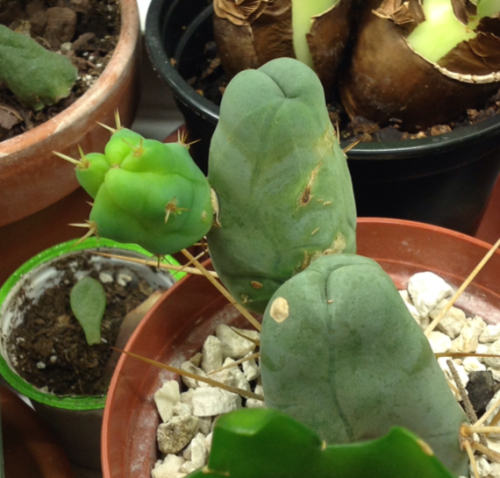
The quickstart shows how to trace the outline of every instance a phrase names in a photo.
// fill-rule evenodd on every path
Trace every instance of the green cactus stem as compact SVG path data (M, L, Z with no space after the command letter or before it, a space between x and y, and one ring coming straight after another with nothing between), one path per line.
M323 89L317 77L309 67L294 59L282 58L270 62L258 69L241 72L227 86L221 107L220 119L212 139L209 158L209 181L218 195L220 227L210 230L208 241L213 264L223 282L235 298L250 310L262 312L276 289L289 278L306 267L319 255L344 252L355 252L355 234L356 214L351 181L345 158L327 113Z
M459 427L468 420L452 393L425 336L407 309L391 279L374 260L355 255L344 254L335 256L323 256L278 289L271 300L264 316L261 340L261 367L266 405L280 410L316 430L327 443L355 443L384 436L392 426L405 427L428 442L438 458L453 472L464 476L467 468L467 455L459 446Z
M87 276L77 282L73 287L70 294L70 302L71 310L82 327L84 331L87 343L90 346L101 343L101 331L100 329L106 306L106 295L102 285L99 281Z
M5 83L20 102L36 111L41 110L46 106L51 105L68 96L77 78L77 71L68 58L44 48L32 39L22 34L15 32L0 24L0 82Z
M436 457L429 446L412 433L400 427L393 428L384 436L378 439L355 444L326 446L314 431L286 415L275 410L255 409L235 411L217 419L214 431L212 448L207 466L189 475L189 478L204 478L208 476L215 478L253 478L262 477L287 478L454 478L453 474L449 472Z
M211 192L207 180L190 157L187 146L179 143L166 144L152 140L147 140L138 134L127 129L119 129L112 136L105 148L104 154L94 153L82 156L81 160L75 161L77 178L81 185L94 199L90 217L90 226L97 235L121 242L138 244L154 254L163 255L174 253L195 243L207 233L212 224Z

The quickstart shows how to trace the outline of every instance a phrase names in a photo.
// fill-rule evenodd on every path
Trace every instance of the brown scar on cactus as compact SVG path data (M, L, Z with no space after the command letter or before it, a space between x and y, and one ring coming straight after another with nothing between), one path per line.
M322 162L320 162L313 170L310 175L308 182L305 188L301 194L299 200L299 207L303 207L307 206L314 196L312 195L311 191L320 168L321 168Z

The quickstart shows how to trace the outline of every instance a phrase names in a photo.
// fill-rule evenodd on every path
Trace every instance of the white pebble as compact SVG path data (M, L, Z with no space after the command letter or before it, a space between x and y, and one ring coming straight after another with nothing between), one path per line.
M476 317L467 320L459 335L452 343L451 351L456 352L467 352L465 353L475 352L479 343L479 337L483 331L486 325L482 319L478 317Z
M239 395L214 387L201 387L194 390L193 399L193 414L198 417L203 417L219 415L225 413L241 408L241 398Z
M449 351L452 345L452 341L450 337L441 332L437 331L432 331L429 335L428 339L432 349L433 353L445 353Z
M436 329L448 335L451 339L455 339L460 333L466 323L467 319L463 311L455 307L451 307L450 309L441 320L437 326ZM433 320L440 314L444 307L448 304L448 300L443 300L438 305L430 314L430 318Z
M466 372L470 373L473 372L484 371L486 370L486 366L482 363L475 357L466 357L463 361L463 365Z
M173 409L176 404L180 402L180 397L179 384L176 380L171 380L164 383L160 389L154 394L154 400L159 413L161 417L163 422L167 422L172 418L173 414Z
M183 362L180 368L185 371L189 372L193 374L205 377L206 375L202 370L189 361ZM187 387L195 389L200 385L200 382L192 378L188 377L182 376L182 380Z
M412 299L413 303L422 317L427 315L444 299L449 297L453 294L453 290L442 278L431 272L424 272L413 275L409 280L408 287L408 291Z
M476 463L479 475L482 477L486 477L490 475L491 468L490 464L484 457L480 456L476 458Z
M500 478L500 463L491 463L490 466L490 478Z
M249 359L251 360L247 360L242 363L243 372L245 376L245 377L249 382L257 379L260 375L260 368L257 364L255 359ZM250 355L252 354L247 354L247 358Z
M121 274L118 274L117 281L120 286L125 287L126 287L128 283L130 283L133 279L133 277L131 275L123 273L119 273Z
M221 323L216 329L216 335L222 342L223 357L229 357L234 359L238 359L242 358L249 353L254 351L256 347L255 343L248 340L234 332L231 327ZM240 333L254 340L260 340L259 332L250 330L235 329Z
M100 282L104 284L113 282L113 277L110 273L104 272L102 272L99 274L99 278Z
M493 325L491 324L487 324L485 329L483 331L479 338L479 342L482 343L492 343L498 340L500 340L500 324Z
M224 361L223 365L224 369L219 372L210 375L210 378L226 385L240 389L250 391L250 387L249 383L244 374L241 370L238 365L233 365L236 361L229 357Z
M195 467L195 469L201 468L206 462L207 458L207 448L205 442L205 437L202 433L198 433L191 442L191 461Z
M159 448L161 452L166 454L177 453L189 444L189 443L198 431L199 419L194 416L175 416L166 423L160 424L157 430L157 439Z
M493 369L500 370L500 358L490 358L486 357L482 360L484 360L485 364L492 368ZM488 349L488 354L500 355L500 340L497 340L497 341L490 345Z
M174 405L174 406L172 410L173 416L181 416L192 415L192 407L185 403L179 402Z
M185 460L183 458L173 454L168 454L163 461L157 461L154 468L151 473L152 478L177 478L177 474L179 471Z
M455 381L449 367L448 366L447 361L450 360L448 357L442 357L437 360L439 364L449 381L456 385ZM456 361L452 361L458 374L461 383L465 388L469 380L469 375L465 370L464 366L456 363Z
M220 339L212 335L211 335L205 340L202 351L201 369L207 374L222 367L223 358L222 351L222 343Z
M38 369L42 370L46 368L46 364L42 361L40 361L36 363L36 365L37 369Z

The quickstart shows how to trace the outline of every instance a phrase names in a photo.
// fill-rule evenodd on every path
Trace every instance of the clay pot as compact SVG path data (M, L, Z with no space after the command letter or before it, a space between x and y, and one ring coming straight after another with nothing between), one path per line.
M45 422L17 395L5 386L0 386L1 420L1 426L5 467L5 478L73 478L73 473L69 460Z
M127 255L142 259L152 256L139 246L120 244L110 240L91 238L80 244L75 241L71 241L52 247L33 257L14 273L0 289L0 375L19 393L29 398L35 409L46 421L59 440L72 462L84 468L100 470L100 445L99 441L103 412L106 399L106 395L87 396L75 395L61 396L46 392L25 381L16 371L12 364L13 357L8 354L6 344L11 330L23 321L23 297L40 297L47 288L55 287L62 274L53 267L54 263L69 256L74 256L83 250L96 250L121 255ZM92 267L98 272L102 266L124 268L137 277L144 280L154 289L166 289L172 286L175 280L167 271L153 269L142 263L131 263L97 256ZM177 264L171 257L170 262Z
M139 97L139 75L140 33L138 9L135 0L120 0L121 10L121 31L114 55L102 74L93 87L67 109L43 124L23 134L0 143L0 234L2 238L0 262L6 257L12 262L14 257L19 258L7 272L4 264L0 278L0 285L8 274L33 254L55 243L53 242L40 244L46 234L52 234L55 228L66 227L66 222L59 222L56 208L43 216L43 211L77 190L78 186L74 173L74 166L54 155L53 150L75 157L79 157L77 146L81 146L85 152L102 150L109 138L109 132L95 122L114 125L114 112L118 107L123 126L130 126L136 113ZM33 237L37 236L38 248L32 246L22 257L16 253L17 245ZM8 227L10 225L36 213L42 213L42 219L32 218L30 222ZM67 235L56 242L68 239ZM74 232L72 238L79 233Z
M148 478L157 458L156 434L159 418L152 396L165 380L177 378L174 375L123 354L118 364L109 389L103 424L101 441L104 478ZM362 218L358 220L358 253L376 260L392 278L399 289L406 288L409 277L418 272L427 271L435 272L454 287L458 287L480 261L490 248L488 244L460 233L434 226L402 220ZM127 350L154 360L178 366L199 351L206 337L222 322L247 327L246 322L204 277L190 276L180 281L166 293L143 320L127 344ZM500 254L496 253L456 304L466 311L475 313L494 323L500 322Z

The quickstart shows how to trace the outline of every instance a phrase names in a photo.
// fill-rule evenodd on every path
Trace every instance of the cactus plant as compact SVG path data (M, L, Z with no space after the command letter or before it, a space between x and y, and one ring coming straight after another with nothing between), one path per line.
M407 309L388 275L373 261L355 255L355 213L353 193L345 159L328 118L322 86L310 68L294 59L277 59L254 71L240 72L228 86L221 109L221 119L211 143L209 181L218 199L217 220L207 237L214 266L228 289L251 310L265 310L261 343L264 394L269 405L287 413L314 429L305 433L303 426L279 417L271 434L300 428L312 448L311 456L320 456L319 437L334 446L324 456L334 456L342 470L372 445L358 446L359 441L376 440L373 450L385 443L401 443L403 458L418 461L418 466L427 467L429 460L418 458L403 442L408 436L415 450L414 432L423 438L453 473L464 474L468 459L459 439L460 426L468 420L454 398L424 336ZM169 146L149 141L125 129L114 133L104 153L88 155L76 162L79 181L96 200L91 215L98 233L123 241L139 243L158 255L188 242L194 238L183 229L208 211L209 182L196 174L194 165L184 158L171 159L176 150L187 156L187 148L178 144ZM174 220L187 215L185 223L176 223L175 235L186 234L182 241L174 241L165 222L165 208L179 197L180 216L173 210ZM224 420L247 436L266 424L270 415L263 414L254 424L248 417ZM191 194L187 203L178 187L189 185L186 170L202 194ZM258 468L244 470L240 476L258 475ZM450 475L434 462L437 477ZM213 468L224 477L231 471L224 466ZM391 427L407 427L411 432L390 432ZM205 222L195 236L209 231ZM322 471L317 476L338 476ZM301 378L290 378L290 370Z
M77 77L77 71L68 58L45 49L34 40L20 33L15 32L0 24L0 82L5 83L21 103L37 111L46 106L51 105L68 96Z
M236 77L229 85L225 92L220 119L211 142L208 179L217 193L220 211L220 226L211 230L207 238L214 266L223 282L235 298L252 310L263 313L269 299L279 285L304 268L319 255L342 252L355 252L355 234L356 214L351 182L345 158L327 112L321 84L312 70L293 59L281 59L266 64L258 70L250 70Z
M301 423L276 410L247 409L233 412L219 418L215 425L212 448L208 465L204 468L189 475L189 478L219 477L248 478L271 476L275 478L367 478L452 478L453 476L433 454L429 446L413 434L399 427L393 428L383 437L362 443L343 445L324 445L318 434Z
M204 236L212 226L212 213L210 189L207 180L191 159L186 144L166 144L153 140L147 140L138 134L126 129L117 129L106 146L104 154L94 153L82 156L81 160L75 161L77 178L84 189L95 199L90 217L91 232L120 242L137 243L154 254L161 255L171 254L191 245Z
M276 291L264 315L261 342L261 372L267 405L285 412L314 429L328 443L352 443L384 436L393 425L406 427L426 441L445 465L458 474L465 474L468 459L459 445L458 432L461 424L468 420L453 396L426 338L406 307L391 279L375 261L361 256L343 254L336 256L322 256L306 269L289 280Z

